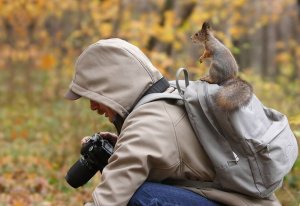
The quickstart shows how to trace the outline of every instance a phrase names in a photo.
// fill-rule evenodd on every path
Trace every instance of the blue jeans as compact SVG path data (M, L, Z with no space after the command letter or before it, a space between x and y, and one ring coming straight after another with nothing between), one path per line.
M221 205L198 194L193 192L186 189L180 188L173 186L149 182L145 182L134 194L129 202L128 206L221 206Z

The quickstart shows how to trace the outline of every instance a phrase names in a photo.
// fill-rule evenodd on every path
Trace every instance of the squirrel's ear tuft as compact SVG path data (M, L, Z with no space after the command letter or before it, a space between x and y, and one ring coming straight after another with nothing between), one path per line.
M205 21L202 26L202 30L206 30L210 29L210 25L209 22Z

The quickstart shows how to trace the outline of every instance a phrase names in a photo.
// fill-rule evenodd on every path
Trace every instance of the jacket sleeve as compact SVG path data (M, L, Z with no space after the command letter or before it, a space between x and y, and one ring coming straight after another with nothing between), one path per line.
M172 124L163 108L164 108L163 103L156 103L156 104L160 105L161 109L151 107L151 103L144 105L137 109L129 115L124 123L123 128L113 154L109 160L109 164L104 169L102 173L102 180L93 193L93 198L96 206L108 206L112 205L117 206L125 206L128 202L134 193L144 181L146 181L149 176L152 169L157 168L170 172L179 165L179 155L176 146L168 141L163 137L167 134L174 133L174 129ZM167 177L170 174L161 174L161 180Z

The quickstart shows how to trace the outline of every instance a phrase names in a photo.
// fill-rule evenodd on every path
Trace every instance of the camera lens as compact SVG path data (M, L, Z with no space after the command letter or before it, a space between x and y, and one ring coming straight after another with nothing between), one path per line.
M70 185L74 188L77 188L83 185L91 179L95 174L98 170L95 166L95 168L91 167L88 167L87 164L86 160L84 158L80 158L69 170L66 175L65 178L69 185Z

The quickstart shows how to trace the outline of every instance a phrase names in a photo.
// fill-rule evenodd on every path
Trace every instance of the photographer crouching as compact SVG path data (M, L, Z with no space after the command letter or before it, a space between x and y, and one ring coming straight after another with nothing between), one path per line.
M76 188L85 184L98 171L102 172L101 181L92 194L93 202L84 204L87 206L121 206L172 205L183 206L190 205L197 206L204 205L208 206L229 205L245 206L250 205L278 205L276 200L257 200L243 195L210 188L182 187L173 186L164 184L166 179L212 181L215 175L212 164L198 140L191 126L183 104L179 101L162 99L147 103L136 108L135 106L143 96L153 93L178 93L152 64L146 56L135 46L120 39L108 39L99 41L89 46L79 57L75 65L75 73L65 98L75 100L83 97L89 100L91 104L91 109L101 115L105 115L115 126L118 135L106 132L101 132L82 139L82 147L79 160L71 167L66 176L66 180L71 186Z

